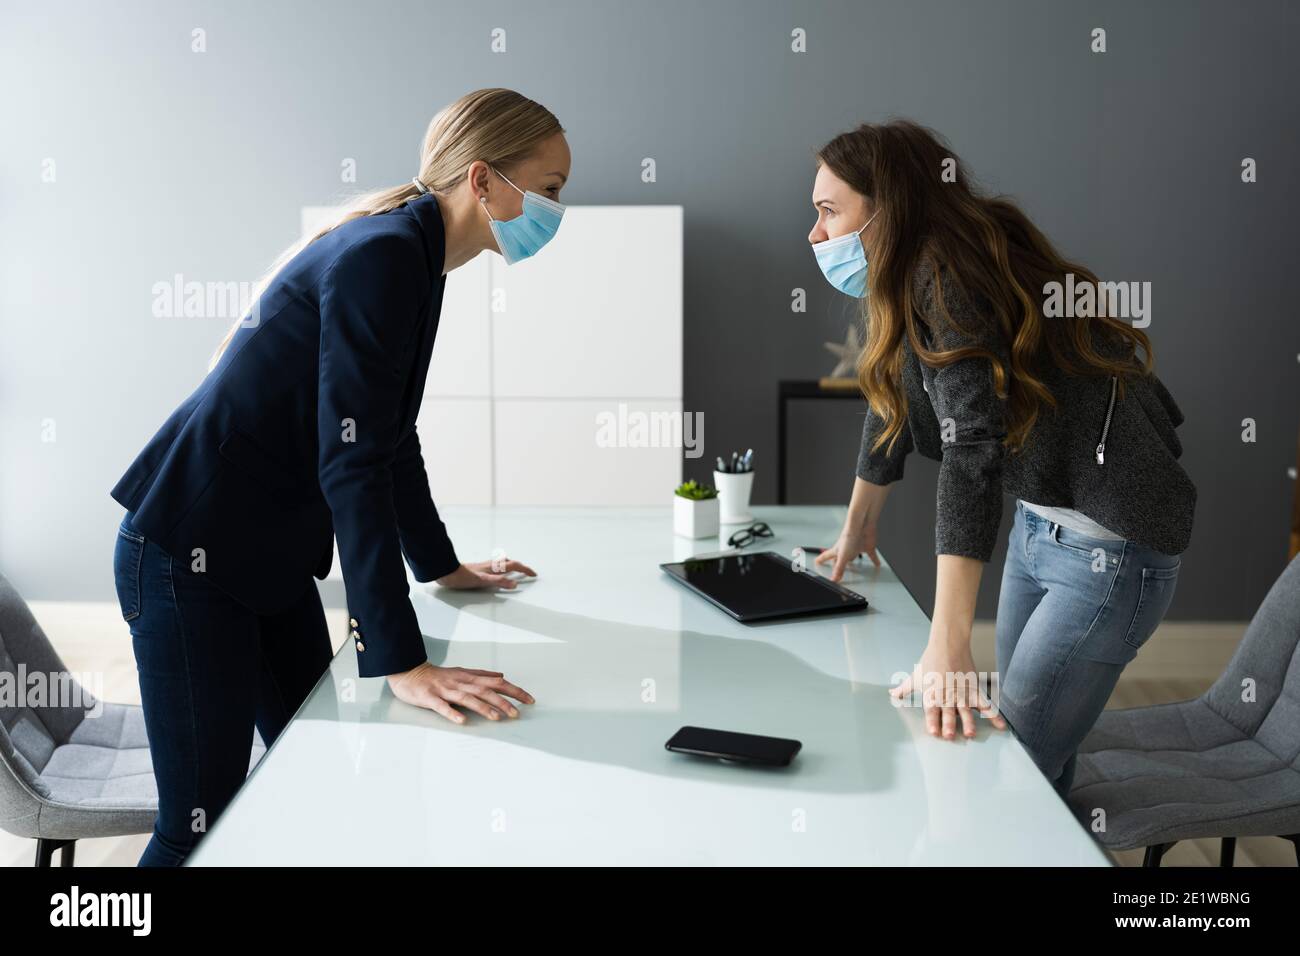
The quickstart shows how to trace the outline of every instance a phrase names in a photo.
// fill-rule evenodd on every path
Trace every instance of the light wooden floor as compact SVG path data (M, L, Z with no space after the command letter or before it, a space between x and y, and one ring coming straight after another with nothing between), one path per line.
M1176 624L1165 624L1128 668L1107 707L1133 707L1191 698L1199 695L1221 673L1246 627L1244 623ZM70 671L103 673L103 698L114 701L139 704L139 692L129 634L115 603L33 602L29 605ZM134 866L147 843L148 834L129 837L81 840L76 847L76 863L80 866ZM1269 838L1248 838L1237 841L1237 866L1295 866L1295 855L1290 842ZM1171 866L1218 866L1218 841L1181 841L1165 854L1163 864ZM33 862L35 842L0 832L0 866L30 866ZM992 622L977 622L972 640L976 666L982 670L994 670ZM338 608L326 610L336 650L346 638L345 610ZM1143 858L1141 849L1114 855L1120 865L1139 866Z

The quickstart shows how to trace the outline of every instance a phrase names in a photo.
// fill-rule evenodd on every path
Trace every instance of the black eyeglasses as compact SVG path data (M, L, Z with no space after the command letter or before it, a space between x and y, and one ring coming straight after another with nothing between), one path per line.
M733 533L728 539L728 546L742 548L748 545L758 538L763 537L771 537L775 534L766 523L759 522Z

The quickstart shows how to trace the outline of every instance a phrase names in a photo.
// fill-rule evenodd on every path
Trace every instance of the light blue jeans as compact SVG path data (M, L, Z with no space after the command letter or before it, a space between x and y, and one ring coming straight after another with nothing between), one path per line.
M997 706L1017 738L1063 799L1070 792L1079 746L1097 721L1124 668L1159 625L1173 597L1181 559L1126 541L1098 539L1073 531L1028 510L1018 500L1001 585L996 624L996 653L999 678Z

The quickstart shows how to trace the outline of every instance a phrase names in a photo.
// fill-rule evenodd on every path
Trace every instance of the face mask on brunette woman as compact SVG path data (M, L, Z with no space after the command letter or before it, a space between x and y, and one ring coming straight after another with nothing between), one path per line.
M865 297L868 263L860 235L878 214L877 210L858 231L811 245L823 273L832 286L844 293L857 298Z

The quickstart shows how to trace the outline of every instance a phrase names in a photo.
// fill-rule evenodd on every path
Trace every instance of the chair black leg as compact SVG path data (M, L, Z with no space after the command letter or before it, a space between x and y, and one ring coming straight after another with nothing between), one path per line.
M54 853L61 850L60 863L61 867L70 867L74 865L75 845L75 840L62 840L46 838L37 839L35 867L51 867Z
M37 839L35 867L50 867L52 864L52 859L54 851L54 841L43 839Z
M1221 841L1220 867L1234 867L1236 837L1224 837Z
M1159 867L1161 864L1161 860L1165 852L1174 845L1174 842L1147 846L1144 856L1143 867Z

